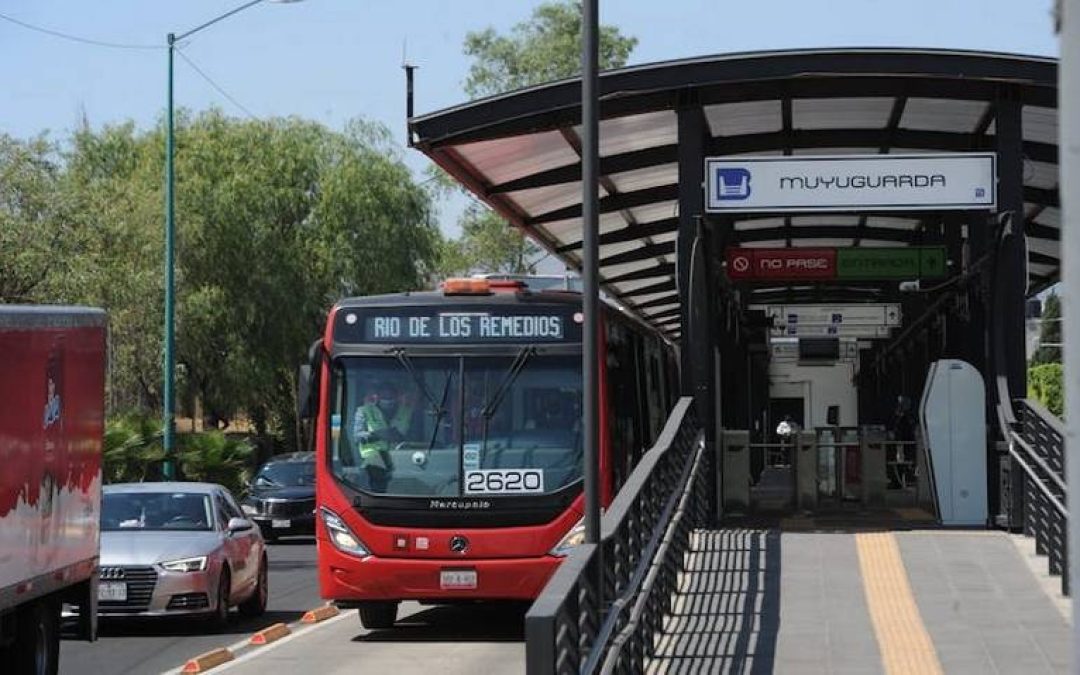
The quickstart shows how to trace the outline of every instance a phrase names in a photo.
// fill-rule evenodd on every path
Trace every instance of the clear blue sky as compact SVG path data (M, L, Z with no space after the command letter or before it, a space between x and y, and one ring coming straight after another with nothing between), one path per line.
M298 4L261 3L201 32L187 41L183 52L254 116L297 115L338 127L347 119L360 116L385 123L404 146L404 77L400 67L405 43L409 60L417 65L416 112L427 112L464 101L461 85L470 66L461 49L465 33L491 25L502 32L528 17L538 1L486 0L307 0ZM722 52L824 46L889 46L962 48L1057 55L1049 0L601 0L601 19L640 39L631 64ZM147 127L164 111L166 86L166 57L163 49L113 49L65 41L0 20L0 131L22 138L47 130L62 139L84 112L94 126L131 119ZM166 32L183 32L243 3L239 0L0 0L0 14L56 31L109 42L163 47ZM209 85L182 60L176 60L176 104L199 111L216 104L232 115L245 114ZM419 172L427 162L419 153L402 149L409 165ZM452 206L444 218L444 228L452 230Z

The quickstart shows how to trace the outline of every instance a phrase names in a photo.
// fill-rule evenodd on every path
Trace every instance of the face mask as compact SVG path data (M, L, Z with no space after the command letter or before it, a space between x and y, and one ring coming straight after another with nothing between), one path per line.
M393 399L387 398L381 398L377 403L377 405L382 412L387 413L391 413L396 407L396 403Z

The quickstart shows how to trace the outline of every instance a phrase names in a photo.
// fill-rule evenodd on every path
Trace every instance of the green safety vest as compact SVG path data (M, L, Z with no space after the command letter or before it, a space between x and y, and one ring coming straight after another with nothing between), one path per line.
M381 452L390 450L391 446L390 442L385 440L369 440L359 442L360 455L366 464L386 468ZM357 415L363 415L366 423L366 431L371 432L382 430L388 427L384 413L377 405L369 403L362 406L358 411ZM403 435L407 432L411 416L411 411L408 406L400 405L390 424Z

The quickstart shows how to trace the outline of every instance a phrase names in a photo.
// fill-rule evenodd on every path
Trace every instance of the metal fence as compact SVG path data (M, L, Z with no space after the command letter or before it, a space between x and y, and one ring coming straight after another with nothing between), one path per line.
M676 585L691 531L707 521L712 472L710 456L706 453L702 430L694 413L691 398L680 398L653 448L644 455L602 518L600 544L584 544L572 550L526 615L526 664L529 675L642 672L647 656L652 653Z
M1058 418L1033 401L1020 401L1019 405L1019 430L1011 430L1008 446L1011 464L1021 470L1009 482L1006 509L1012 516L1013 526L1022 525L1023 533L1034 538L1038 555L1047 555L1050 574L1061 576L1063 594L1069 594L1067 539L1068 535L1065 467L1064 462L1064 428Z

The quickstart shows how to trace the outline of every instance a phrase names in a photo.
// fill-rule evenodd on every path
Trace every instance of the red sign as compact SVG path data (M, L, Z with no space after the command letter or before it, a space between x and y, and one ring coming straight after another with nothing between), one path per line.
M728 277L735 280L764 279L830 279L836 277L836 249L794 248L729 248L726 253Z

